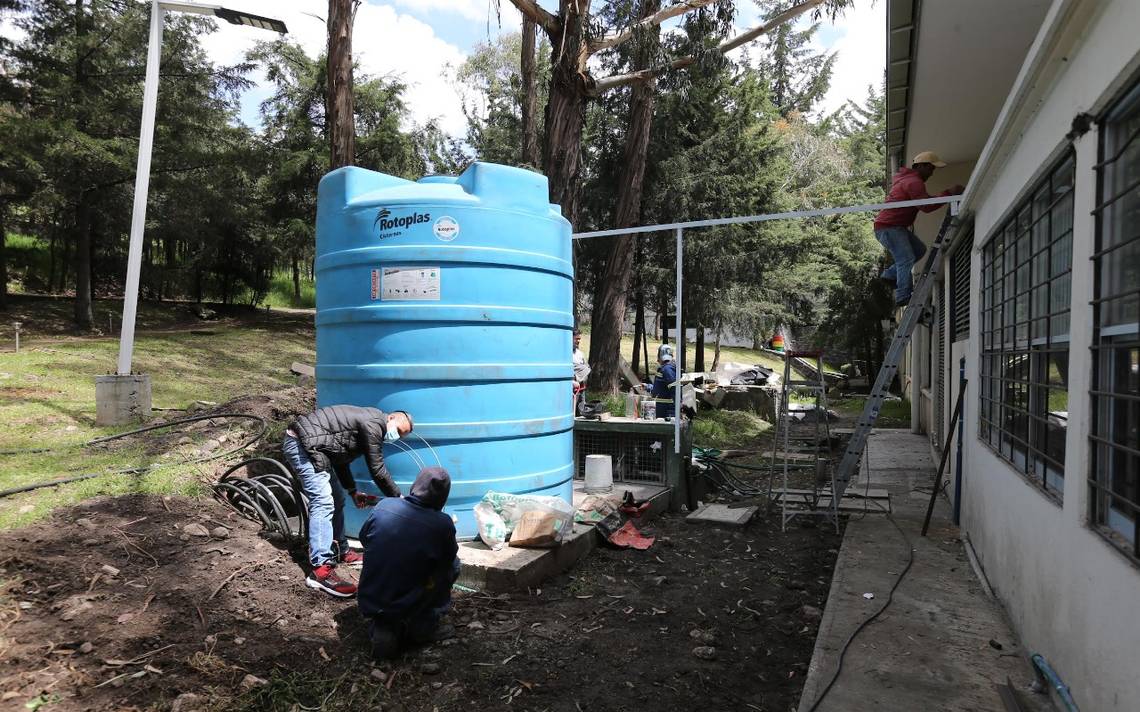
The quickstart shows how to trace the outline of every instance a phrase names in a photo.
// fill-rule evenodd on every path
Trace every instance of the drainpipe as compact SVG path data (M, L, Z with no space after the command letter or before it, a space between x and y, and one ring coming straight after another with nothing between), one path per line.
M964 422L966 417L967 399L963 398L962 407L957 424L957 439L955 465L955 483L953 505L953 521L956 526L960 526L962 487L962 462ZM965 383L965 357L960 359L959 370L959 389L963 388Z
M1033 684L1033 690L1040 693L1051 687L1056 692L1066 712L1079 712L1079 708L1073 699L1069 688L1059 677L1042 655L1034 653L1031 658L1037 680Z

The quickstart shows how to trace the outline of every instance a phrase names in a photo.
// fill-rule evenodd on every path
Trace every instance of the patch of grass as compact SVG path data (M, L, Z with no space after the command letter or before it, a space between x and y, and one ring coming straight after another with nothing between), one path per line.
M49 243L33 236L7 232L5 242L5 253L8 269L8 288L10 293L21 293L38 287L45 283L50 270L50 260Z
M301 290L299 300L295 296L291 272L279 272L272 279L269 291L262 303L274 306L297 308L315 308L315 282L302 278L300 284Z
M701 409L692 423L694 445L723 449L752 447L761 435L773 426L754 412L729 410Z
M0 423L0 451L64 447L47 453L0 456L0 489L94 472L138 468L160 461L161 453L147 452L142 445L88 450L77 446L91 439L132 429L128 427L113 429L95 426L95 376L113 372L119 344L116 338L76 338L37 347L34 342L17 354L6 354L0 368ZM137 335L134 364L137 371L151 374L154 406L182 409L197 400L224 402L239 396L283 388L296 382L287 367L292 361L313 362L315 355L311 330L275 328L271 321L252 324L210 324L204 331ZM212 464L177 464L170 459L168 465L139 474L113 475L0 499L0 527L20 526L40 518L55 508L103 494L122 494L134 492L200 494L202 479L212 477Z
M279 671L275 670L264 685L250 689L233 700L226 700L224 706L217 708L233 712L261 712L269 710L285 712L297 709L318 709L328 712L354 712L358 710L387 708L391 695L384 685L369 675L353 670L336 677L316 672Z
M875 428L910 428L911 414L910 401L905 400L888 400L884 402L875 424ZM866 400L862 398L845 398L843 399L829 399L828 405L833 409L850 416L857 416L862 413Z

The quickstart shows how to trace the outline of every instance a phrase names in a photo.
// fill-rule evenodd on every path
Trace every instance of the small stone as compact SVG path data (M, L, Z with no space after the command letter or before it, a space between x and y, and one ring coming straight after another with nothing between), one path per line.
M696 641L708 646L715 644L716 640L716 636L712 632L699 629L693 629L690 633L690 637Z
M478 621L472 621L466 626L470 630L482 630L486 627L482 622Z
M108 564L104 564L100 569L110 577L114 577L121 573L119 569Z
M810 621L817 621L821 619L822 615L822 611L817 607L809 605L803 605L801 609L801 613L804 619Z
M221 526L217 526L209 532L212 537L217 538L227 538L229 535L229 530L225 527Z
M74 432L78 430L78 427L74 425L69 425L65 427L65 431L70 432Z
M233 642L237 645L243 645L245 641L245 637L236 637Z
M709 646L700 646L692 649L692 655L697 658L703 660L715 660L717 656L717 652L716 648Z
M438 646L445 647L449 647L457 644L460 642L458 638L449 638L440 642Z
M267 685L269 683L264 679L248 673L241 681L240 685L242 688L247 690Z
M18 509L18 514L27 514L34 510L35 506L31 504L25 504Z
M197 523L191 523L186 525L183 529L184 534L200 537L210 537L210 532L204 525Z
M1003 645L996 640L990 639L988 642L991 647L997 650L1003 650Z
M169 712L195 712L201 708L203 704L203 699L198 694L187 692L179 695L172 704Z
M93 643L89 642L83 642L80 646L78 651L82 654L87 654L91 653L94 649Z
M430 662L420 665L420 673L427 675L432 675L439 674L442 669L439 663Z
M382 683L386 682L388 676L385 672L379 669L373 669L370 673L370 677L379 682Z
M91 529L95 528L95 524L91 519L87 518L80 518L75 521L75 525L85 528Z
M222 435L217 438L218 442L222 444L226 443L228 439L226 435Z
M439 681L433 681L431 684L431 688L434 690L438 690L442 688L443 687L443 683Z
M184 435L178 439L177 444L182 445L186 445L191 443L192 439L188 436Z
M179 539L184 542L189 541L190 537L185 534L179 535Z
M204 443L203 447L203 451L213 451L219 448L220 444L218 440L214 439L209 439Z
M657 576L652 578L653 584L659 586L667 582L667 576Z

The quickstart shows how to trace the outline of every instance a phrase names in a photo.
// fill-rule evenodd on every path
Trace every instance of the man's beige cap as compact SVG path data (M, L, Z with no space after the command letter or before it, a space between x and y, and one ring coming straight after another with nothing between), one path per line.
M937 154L931 151L925 151L917 154L913 159L912 164L923 163L929 163L939 168L947 166L947 164L941 160Z

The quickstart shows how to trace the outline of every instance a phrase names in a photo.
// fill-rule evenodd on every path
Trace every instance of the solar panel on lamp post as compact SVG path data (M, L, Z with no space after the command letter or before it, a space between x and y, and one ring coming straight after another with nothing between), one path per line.
M286 24L278 20L228 9L219 5L190 2L174 2L152 0L148 50L144 89L143 106L132 213L119 352L115 376L97 378L97 421L108 424L134 419L141 410L149 415L149 382L145 386L146 404L110 401L134 398L142 388L114 383L114 377L131 377L140 272L158 87L164 17L167 11L215 16L230 23L283 33L287 32Z

